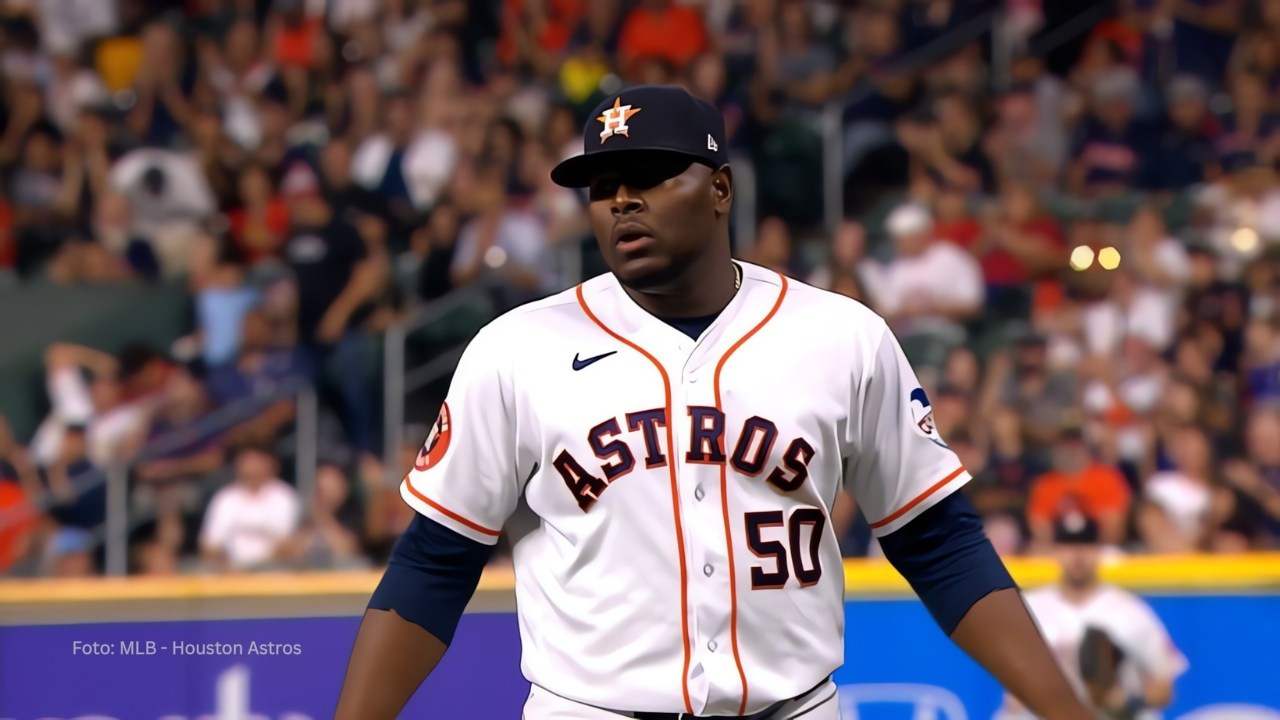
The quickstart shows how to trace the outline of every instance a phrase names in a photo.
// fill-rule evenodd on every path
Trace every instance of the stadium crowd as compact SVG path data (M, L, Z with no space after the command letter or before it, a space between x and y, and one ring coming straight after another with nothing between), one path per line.
M888 319L919 369L941 433L975 477L968 489L1001 553L1043 552L1057 517L1080 511L1097 522L1107 543L1136 553L1227 552L1280 545L1280 3L1273 0L1122 0L1115 4L958 0L590 0L0 0L0 284L186 284L192 309L191 333L162 348L131 342L112 355L67 341L43 349L49 412L32 437L14 437L0 415L0 574L80 575L101 572L106 471L128 466L132 573L350 567L382 563L409 516L381 456L377 379L366 343L415 308L479 283L498 288L498 309L561 290L594 270L582 196L549 182L548 168L574 150L590 108L625 83L680 83L724 110L736 163L753 169L753 216L734 227L742 258L863 301ZM293 386L316 386L342 423L301 496L285 441L296 427ZM848 556L878 551L852 499L842 498L836 520ZM824 228L823 170L839 163L844 214L837 228ZM399 464L409 467L427 429L408 427ZM842 152L831 158L821 128L836 116ZM208 431L210 414L235 406L235 420Z

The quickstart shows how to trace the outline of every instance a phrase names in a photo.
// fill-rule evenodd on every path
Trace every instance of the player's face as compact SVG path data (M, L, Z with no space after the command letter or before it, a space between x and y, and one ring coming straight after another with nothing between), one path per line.
M1062 582L1069 587L1076 588L1087 587L1096 581L1098 572L1099 552L1096 546L1088 544L1063 544L1058 547L1059 560L1062 570Z
M628 156L614 167L601 171L593 178L589 189L591 225L605 262L623 285L640 291L661 292L676 285L707 251L715 234L719 217L729 212L731 198L731 183L727 170L717 171L679 156L652 151Z

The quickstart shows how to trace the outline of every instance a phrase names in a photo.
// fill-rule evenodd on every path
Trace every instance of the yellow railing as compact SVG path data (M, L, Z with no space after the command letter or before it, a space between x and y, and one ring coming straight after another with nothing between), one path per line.
M0 581L0 606L26 604L178 600L201 600L331 596L368 596L380 578L379 572L343 572L209 576L12 580ZM1121 586L1142 591L1185 591L1200 592L1280 589L1280 552L1242 555L1131 557L1108 562L1104 569L1104 578ZM846 592L852 596L901 596L911 591L900 575L886 562L874 560L846 560L844 565ZM1020 585L1031 587L1054 581L1058 568L1051 559L1010 559L1007 564ZM481 593L507 593L514 587L514 574L508 569L489 568L480 582Z
M1133 590L1153 592L1171 592L1186 591L1199 592L1280 589L1280 552L1236 555L1134 556L1105 561L1102 572L1105 580ZM909 587L903 578L885 562L858 560L845 560L846 594L856 596L899 595L909 592ZM1020 586L1032 587L1053 582L1058 576L1058 567L1051 558L1018 558L1005 561Z

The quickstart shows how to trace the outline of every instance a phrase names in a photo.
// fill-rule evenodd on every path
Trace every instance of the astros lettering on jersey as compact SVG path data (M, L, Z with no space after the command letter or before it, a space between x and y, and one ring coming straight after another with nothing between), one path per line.
M841 483L853 492L877 536L894 531L968 481L969 475L937 435L927 398L885 321L856 301L794 282L756 265L741 263L743 283L731 302L697 342L636 306L611 273L504 314L482 330L467 346L430 439L401 488L405 500L424 515L474 540L492 544L522 499L538 521L512 534L523 671L529 681L560 696L596 707L703 714L748 714L806 691L842 664L843 655L843 560L828 517Z

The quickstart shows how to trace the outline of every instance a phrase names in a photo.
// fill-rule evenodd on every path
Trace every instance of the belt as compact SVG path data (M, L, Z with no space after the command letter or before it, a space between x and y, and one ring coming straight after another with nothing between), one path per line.
M807 696L826 684L830 678L828 677L809 689L793 697L779 701L755 713L739 716L700 716L684 713L646 712L633 712L628 715L636 720L765 720L791 702Z

